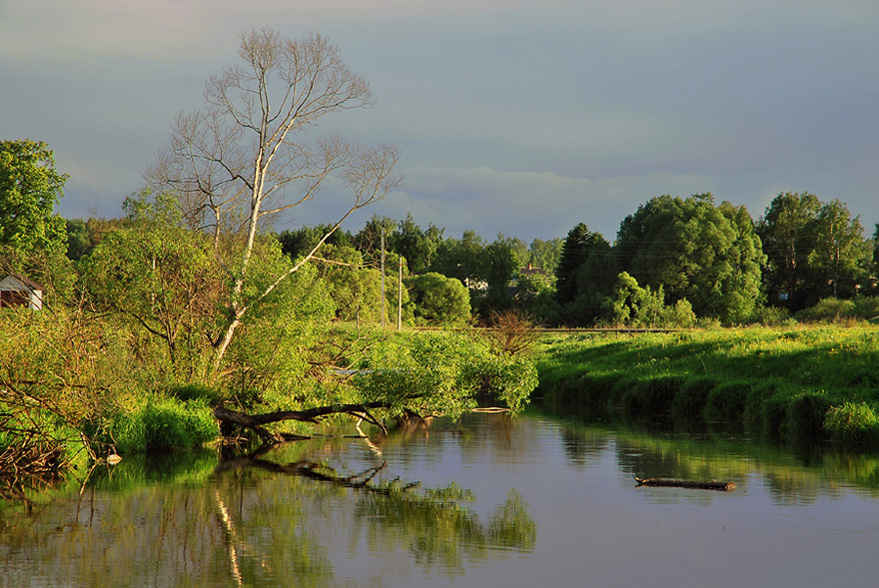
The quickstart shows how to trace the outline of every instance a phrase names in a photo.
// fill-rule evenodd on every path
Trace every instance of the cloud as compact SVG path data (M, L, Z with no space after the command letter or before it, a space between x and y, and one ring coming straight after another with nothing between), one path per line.
M441 228L446 228L448 236L458 236L465 230L474 230L485 238L492 238L499 232L527 240L563 237L576 223L583 222L612 241L621 220L649 198L662 194L684 195L712 191L716 184L711 178L694 175L674 175L659 173L643 176L624 176L599 179L568 177L549 172L505 172L484 167L472 168L419 167L405 171L405 189L380 204L382 213L400 219L409 211L420 225L428 219Z
M874 223L878 119L871 110L879 97L879 66L874 58L879 6L874 0L773 0L617 0L326 0L319 2L212 0L0 0L0 80L0 125L5 137L29 137L49 142L62 170L72 174L64 207L81 210L82 204L106 199L115 205L142 185L139 174L162 145L175 112L200 106L204 80L236 61L237 36L245 29L271 24L288 37L315 30L339 43L346 63L370 80L379 105L368 112L345 113L322 124L319 131L335 131L371 143L388 140L401 146L408 187L380 205L399 219L410 210L418 223L447 227L452 235L471 228L490 239L496 233L546 238L563 235L581 220L611 239L621 220L649 197L666 192L683 195L710 190L759 214L775 190L803 188L853 203L852 212L870 215L864 223ZM315 201L314 212L294 217L294 222L327 222L321 203Z

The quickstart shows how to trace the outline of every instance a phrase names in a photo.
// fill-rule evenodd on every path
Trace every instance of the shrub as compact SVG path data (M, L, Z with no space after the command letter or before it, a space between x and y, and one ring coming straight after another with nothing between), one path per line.
M803 320L813 322L839 322L844 320L853 318L855 307L854 301L846 300L831 297L822 299L812 307L803 310L797 315Z
M859 403L847 402L840 406L833 406L825 413L824 428L835 442L845 446L864 447L879 445L879 416L874 408L863 402Z
M711 390L708 396L705 408L705 415L707 420L734 422L742 422L745 409L747 396L751 389L750 382L728 382L717 386Z
M669 412L672 406L675 397L683 385L683 378L677 377L665 377L644 381L627 391L622 398L622 403L625 414L636 417L648 417Z
M693 419L701 416L703 410L706 406L709 394L717 385L717 381L711 378L701 377L686 380L681 387L680 391L676 394L671 407L672 413L676 418Z
M201 401L188 401L184 402L174 399L159 397L154 397L133 411L116 413L110 420L108 432L102 441L113 444L118 452L175 451L190 449L205 444L218 436L219 428L207 405Z
M201 400L212 405L218 403L221 399L221 393L215 389L205 385L190 383L188 384L181 384L172 386L168 392L169 395L182 401Z
M392 340L375 346L368 365L369 371L358 375L353 381L365 402L380 401L390 404L392 416L409 409L422 416L442 414L453 416L475 407L477 397L493 402L501 402L514 411L519 410L527 401L537 384L537 373L534 365L523 358L492 354L484 341L440 333L419 333L404 341Z
M791 400L787 412L787 420L789 427L789 432L796 441L815 441L824 438L824 424L827 412L831 404L824 394L820 393L803 393Z
M854 316L863 320L875 323L879 320L879 296L865 297L867 296L857 296L852 301L854 306L853 311Z
M410 291L415 307L415 313L416 321L422 324L444 326L463 326L471 319L470 295L466 287L458 279L450 278L438 273L428 273L414 278Z

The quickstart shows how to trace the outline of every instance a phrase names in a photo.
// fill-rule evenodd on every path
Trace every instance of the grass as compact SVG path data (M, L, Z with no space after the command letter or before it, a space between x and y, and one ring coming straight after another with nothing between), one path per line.
M541 381L538 391L556 411L571 411L587 406L592 412L619 408L627 417L647 417L666 413L678 418L746 425L750 430L799 441L826 439L837 444L879 447L879 326L840 327L827 325L810 327L722 329L640 334L595 333L548 336L542 340L538 366Z

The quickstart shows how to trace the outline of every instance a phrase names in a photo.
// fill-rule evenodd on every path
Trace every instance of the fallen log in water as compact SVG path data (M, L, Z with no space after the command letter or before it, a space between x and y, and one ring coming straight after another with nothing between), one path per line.
M672 479L654 478L643 478L634 477L639 486L674 487L725 491L734 492L737 487L735 483L729 482L707 481L693 481Z

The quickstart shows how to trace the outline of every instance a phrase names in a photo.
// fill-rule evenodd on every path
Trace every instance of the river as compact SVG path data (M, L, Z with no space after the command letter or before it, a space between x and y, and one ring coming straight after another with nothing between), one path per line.
M338 435L287 445L260 455L220 463L216 452L188 453L161 460L126 457L118 466L99 466L84 485L74 480L26 511L18 505L6 505L0 512L0 586L158 586L325 586L354 587L437 586L497 586L696 587L877 585L876 547L879 537L879 457L818 451L794 452L718 435L648 434L613 426L564 422L535 413L511 419L503 415L468 415L459 422L438 421L428 430L364 439ZM734 481L736 492L636 486L634 476Z

